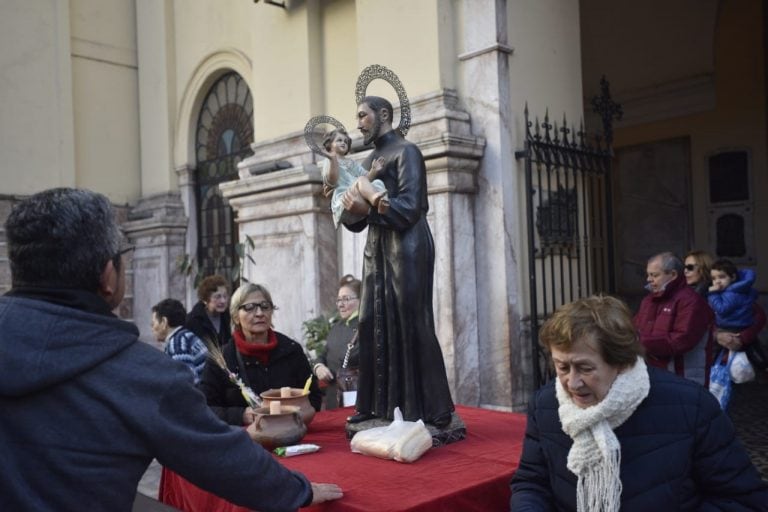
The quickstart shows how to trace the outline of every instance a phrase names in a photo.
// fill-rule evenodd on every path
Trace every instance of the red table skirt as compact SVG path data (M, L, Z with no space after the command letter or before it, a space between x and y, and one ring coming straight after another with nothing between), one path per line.
M288 468L302 472L313 482L326 482L339 484L345 493L342 499L317 505L303 510L344 512L397 511L493 511L508 510L510 494L509 482L517 466L522 449L526 415L493 411L457 405L457 412L468 427L465 440L428 451L412 465L351 453L344 429L345 417L352 413L352 408L318 412L301 443L313 443L321 446L320 452L278 459ZM164 468L160 485L159 500L187 512L242 512L246 509L232 504L193 485L175 473Z

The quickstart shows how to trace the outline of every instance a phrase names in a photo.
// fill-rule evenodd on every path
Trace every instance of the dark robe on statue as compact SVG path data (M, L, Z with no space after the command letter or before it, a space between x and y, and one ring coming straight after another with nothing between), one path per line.
M428 206L426 172L423 156L417 147L392 130L375 140L375 149L362 165L369 169L372 160L382 156L385 162L379 177L387 188L390 203L389 210L383 215L372 209L366 219L346 227L357 232L369 227L365 246L359 319L359 350L360 372L356 411L393 419L394 408L399 406L405 419L412 421L422 419L427 422L450 413L454 410L441 349L435 333L432 302L434 265L434 243L426 217Z

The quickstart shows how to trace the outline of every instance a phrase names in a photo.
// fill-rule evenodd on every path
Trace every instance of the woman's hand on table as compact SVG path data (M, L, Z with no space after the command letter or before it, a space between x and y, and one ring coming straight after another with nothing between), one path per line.
M312 505L317 504L327 501L335 500L343 497L343 493L340 487L336 484L324 483L317 483L311 482L311 485L313 493Z
M243 415L243 425L250 425L255 422L256 415L255 411L250 407L246 407L244 410Z

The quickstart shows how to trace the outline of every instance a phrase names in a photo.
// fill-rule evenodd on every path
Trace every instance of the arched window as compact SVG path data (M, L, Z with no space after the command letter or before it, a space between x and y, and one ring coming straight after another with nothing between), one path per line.
M238 264L235 248L238 240L233 211L221 195L218 184L238 178L237 164L251 154L250 145L253 141L253 113L252 98L246 82L236 72L230 72L218 79L211 87L202 105L196 129L196 190L198 210L198 258L201 275L221 274L231 279Z

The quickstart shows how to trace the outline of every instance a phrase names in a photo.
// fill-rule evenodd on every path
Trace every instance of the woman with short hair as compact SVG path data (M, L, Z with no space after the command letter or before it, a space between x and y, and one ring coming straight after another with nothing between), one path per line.
M184 326L206 342L221 347L231 340L229 304L230 285L222 275L212 275L203 279L197 287L197 292L199 301L189 313Z
M594 296L561 306L544 325L540 333L540 344L550 351L557 377L538 391L529 405L528 421L521 460L512 480L511 510L605 512L731 510L766 510L768 489L735 436L734 428L714 397L704 387L665 371L646 366L629 310L621 300L605 296Z
M349 274L341 278L337 295L336 304L339 314L340 321L334 324L327 335L326 350L320 355L312 368L317 378L327 383L325 393L326 409L333 409L339 406L352 406L354 403L343 403L343 394L338 393L338 382L339 370L346 364L345 368L356 372L359 366L359 345L357 337L358 319L360 301L361 281Z

